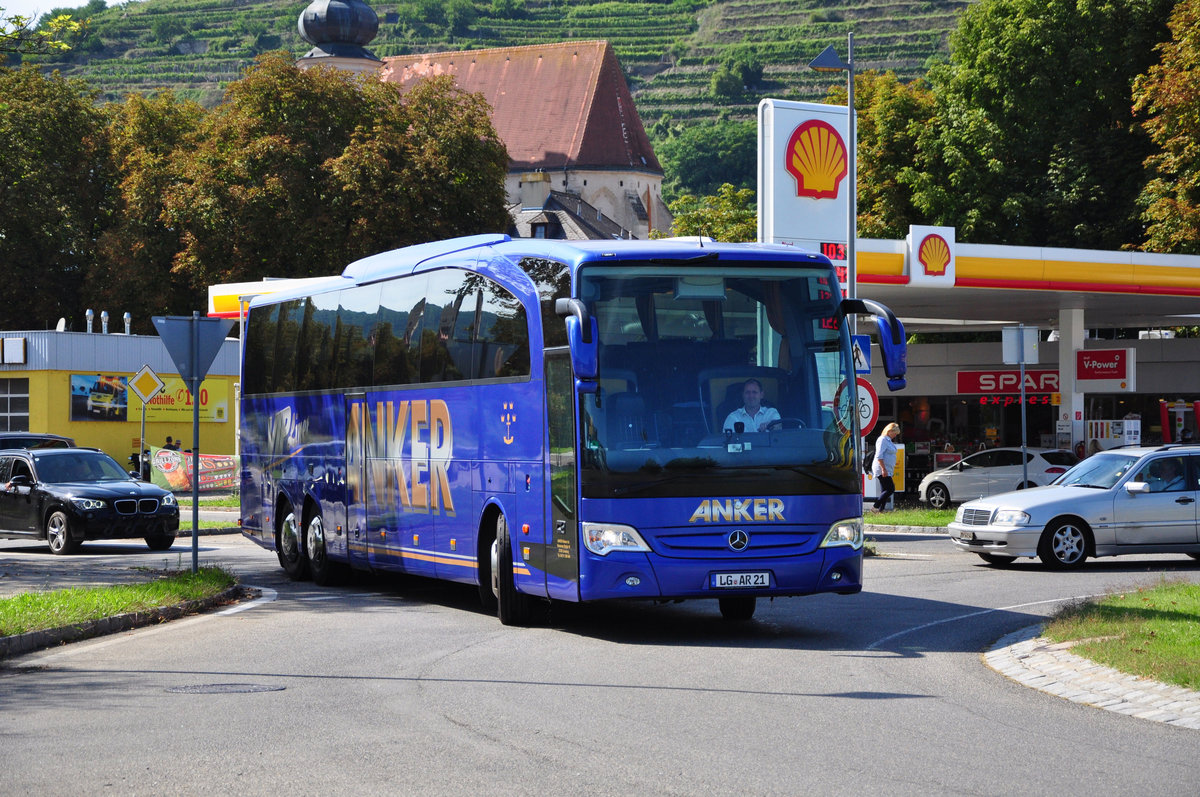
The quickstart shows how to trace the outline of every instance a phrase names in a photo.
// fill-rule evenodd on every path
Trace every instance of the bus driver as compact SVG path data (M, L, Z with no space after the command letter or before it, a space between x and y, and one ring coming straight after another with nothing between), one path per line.
M764 393L761 382L753 377L744 382L743 395L744 406L735 410L728 415L722 428L728 431L733 431L737 430L736 423L742 423L744 432L766 431L770 423L780 420L779 412L771 407L765 407L761 404Z

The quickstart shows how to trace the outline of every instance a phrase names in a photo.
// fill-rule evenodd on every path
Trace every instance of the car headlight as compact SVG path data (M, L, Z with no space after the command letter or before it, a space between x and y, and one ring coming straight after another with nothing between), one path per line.
M71 502L78 508L85 511L92 510L99 510L105 508L106 504L103 500L87 498L73 498Z
M174 506L177 504L177 500L173 493L168 492L167 494L162 497L161 502L162 506Z
M861 518L851 518L835 522L830 528L820 546L821 548L846 546L856 550L861 549L863 544L863 523Z
M1030 520L1030 516L1026 513L1022 511L1013 509L1001 509L997 510L992 520L992 525L1003 526L1020 526L1028 524Z
M965 512L965 505L960 505L957 510L955 516L955 522L961 523L963 520Z
M588 550L598 555L604 556L613 551L650 551L649 547L634 527L618 524L606 524L585 522L581 524L584 543Z

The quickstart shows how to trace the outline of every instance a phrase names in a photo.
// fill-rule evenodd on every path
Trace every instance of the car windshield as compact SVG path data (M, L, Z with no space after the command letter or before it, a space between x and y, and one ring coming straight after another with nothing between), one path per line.
M1139 457L1126 454L1116 454L1100 453L1087 458L1075 466L1056 481L1056 485L1101 488L1107 489L1115 485L1138 461Z
M584 452L581 476L585 497L686 496L735 492L740 489L787 494L858 492L861 486L850 443L853 426L851 392L854 374L829 266L790 268L774 264L722 261L720 270L649 262L584 268L581 293L599 330L599 393L581 397Z
M123 481L131 478L114 459L100 452L80 452L65 456L42 456L34 458L38 480L47 483L65 483Z

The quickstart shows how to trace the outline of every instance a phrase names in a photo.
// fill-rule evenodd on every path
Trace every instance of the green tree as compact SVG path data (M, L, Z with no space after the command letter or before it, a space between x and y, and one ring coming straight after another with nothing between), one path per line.
M0 54L41 54L61 52L70 49L70 42L84 29L84 23L72 19L69 15L58 13L45 16L39 24L35 25L32 18L21 15L6 15L4 7L0 6Z
M130 94L125 101L104 106L111 152L116 172L116 210L114 223L99 236L96 258L86 275L85 291L102 306L131 312L137 332L152 334L151 315L164 313L182 314L203 306L207 298L200 292L191 290L185 279L171 270L174 257L183 245L178 230L163 223L163 198L180 179L176 165L177 153L195 148L204 111L196 102L178 100L170 91L153 98Z
M1149 251L1200 254L1200 0L1180 0L1170 19L1171 40L1160 46L1161 63L1153 66L1134 85L1135 110L1144 117L1144 126L1159 151L1146 161L1154 176L1142 192L1139 203L1146 209L1143 218L1148 224L1145 246Z
M723 121L710 124L677 125L665 118L651 127L651 134L655 137L654 148L664 170L663 197L668 202L685 194L700 195L715 194L724 183L740 188L755 187L757 179L757 123L752 121L742 122Z
M879 73L873 70L855 74L855 93L857 116L857 187L858 231L860 236L875 238L904 238L910 224L925 223L922 215L912 204L912 191L900 176L910 173L917 159L918 139L935 118L935 99L923 79L907 84L900 82L893 72ZM828 102L837 105L846 105L845 86L837 86L829 91Z
M1135 201L1144 182L1143 162L1152 149L1146 134L1133 123L1130 99L1133 79L1153 62L1153 47L1167 36L1166 21L1175 0L983 0L968 7L951 39L951 62L931 69L929 76L937 102L936 120L922 133L916 167L902 178L913 188L913 202L930 222L957 226L961 241L1114 248L1142 239Z
M226 101L204 118L196 146L177 151L174 167L179 181L164 193L164 221L180 235L181 246L173 266L195 291L223 282L339 273L349 261L381 250L455 235L504 230L507 220L503 183L508 159L481 97L458 92L449 78L426 80L401 95L393 84L325 69L297 70L287 52L264 55L227 92Z
M668 206L674 216L672 231L675 236L703 235L725 242L752 242L757 240L757 211L754 191L745 187L741 189L729 184L723 184L715 196L698 197L686 194Z
M57 73L47 76L30 67L14 70L0 68L0 209L0 263L5 277L0 292L0 329L50 328L60 316L76 319L80 312L80 291L84 270L94 257L96 238L108 222L111 205L111 171L102 114L95 105L95 94L81 81L66 79Z

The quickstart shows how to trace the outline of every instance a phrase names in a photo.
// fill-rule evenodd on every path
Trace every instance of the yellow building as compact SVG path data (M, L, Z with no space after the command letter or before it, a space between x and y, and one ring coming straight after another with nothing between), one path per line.
M185 450L193 446L193 400L159 336L47 331L15 331L2 333L0 372L0 431L52 432L73 438L78 445L99 448L124 465L139 448L163 445L169 435ZM236 451L236 422L238 379L238 340L229 338L222 346L200 388L200 452L233 455ZM128 382L147 365L165 385L145 406ZM145 413L145 446L140 445L144 409Z

